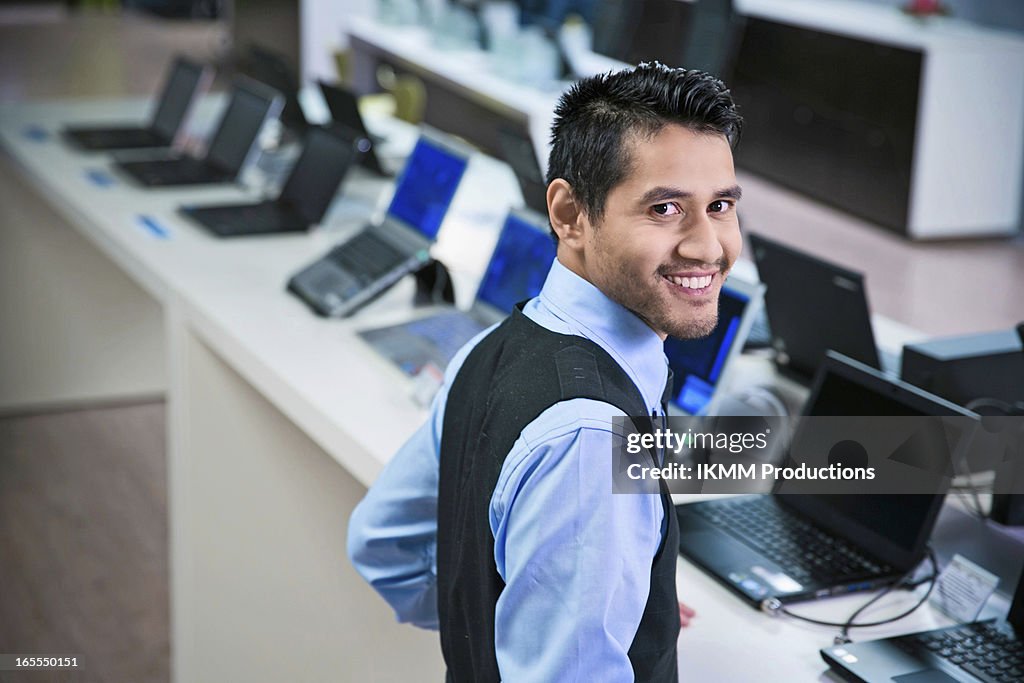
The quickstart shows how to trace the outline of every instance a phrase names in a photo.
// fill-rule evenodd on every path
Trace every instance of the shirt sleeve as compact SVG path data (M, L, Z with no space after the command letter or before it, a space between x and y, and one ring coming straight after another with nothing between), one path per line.
M493 330L494 325L476 336L459 351L446 370L444 385L433 401L429 418L398 451L354 510L349 521L347 544L347 553L354 567L393 608L397 619L424 628L438 630L436 543L440 443L448 389L465 359L478 342Z
M651 564L661 541L664 512L658 495L612 494L611 416L622 415L606 404L581 398L552 406L526 428L506 460L491 502L491 526L495 539L495 562L506 585L496 605L496 653L503 681L633 681L633 671L627 654L638 628L649 595Z
M393 457L353 512L349 521L347 547L349 558L356 569L393 608L399 621L430 629L438 629L436 562L438 466L437 447L439 430L433 412L431 418L424 423Z

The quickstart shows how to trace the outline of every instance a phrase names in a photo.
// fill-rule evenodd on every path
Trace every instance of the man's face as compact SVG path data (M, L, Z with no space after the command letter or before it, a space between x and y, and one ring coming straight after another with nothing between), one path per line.
M650 139L638 138L626 142L631 148L631 171L625 180L610 191L600 223L587 226L582 257L586 277L605 294L642 318L656 333L686 339L709 335L717 323L718 297L724 279L741 250L742 242L735 208L740 194L736 181L731 149L724 136L695 133L679 125L669 124Z

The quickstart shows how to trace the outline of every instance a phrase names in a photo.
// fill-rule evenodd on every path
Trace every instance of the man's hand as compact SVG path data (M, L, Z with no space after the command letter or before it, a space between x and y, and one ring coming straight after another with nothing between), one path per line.
M680 624L682 628L688 626L692 618L696 616L695 610L683 603L679 601L679 608Z

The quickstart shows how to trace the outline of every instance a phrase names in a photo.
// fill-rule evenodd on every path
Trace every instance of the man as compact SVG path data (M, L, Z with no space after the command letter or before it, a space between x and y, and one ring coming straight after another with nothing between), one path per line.
M348 548L354 565L394 608L400 620L440 630L449 681L676 681L675 651L680 621L675 598L676 522L668 495L612 495L612 417L661 416L668 372L662 344L667 334L687 339L707 335L716 325L719 288L742 247L735 206L739 198L731 150L740 133L741 120L723 83L704 73L646 64L636 68L583 80L564 94L557 108L549 164L547 202L558 254L540 295L500 325L472 340L453 360L427 423L402 447L352 515Z

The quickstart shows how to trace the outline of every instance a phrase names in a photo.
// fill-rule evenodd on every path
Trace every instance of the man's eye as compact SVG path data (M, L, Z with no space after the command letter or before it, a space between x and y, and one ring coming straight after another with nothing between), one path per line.
M723 213L727 212L732 208L734 203L730 200L716 200L709 205L708 210L712 213Z
M676 215L681 213L679 207L674 203L662 203L651 206L651 211L655 214L661 216Z

